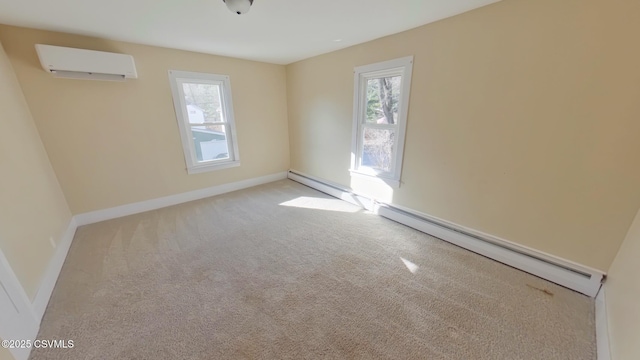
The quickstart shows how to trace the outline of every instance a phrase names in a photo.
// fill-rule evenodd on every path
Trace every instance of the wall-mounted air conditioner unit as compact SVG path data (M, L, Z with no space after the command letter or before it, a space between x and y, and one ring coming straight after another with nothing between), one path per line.
M121 81L132 78L137 78L137 73L133 57L130 55L105 52L47 45L37 44L35 46L42 66L46 71L51 73L56 77L65 78L98 80Z

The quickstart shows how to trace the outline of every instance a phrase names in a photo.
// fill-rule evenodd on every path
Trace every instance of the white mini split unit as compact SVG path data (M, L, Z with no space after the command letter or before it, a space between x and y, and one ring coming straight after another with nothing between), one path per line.
M123 81L126 79L137 79L137 75L134 58L130 55L89 50L38 44L35 45L42 66L46 71L52 74L56 77L63 78L116 81Z

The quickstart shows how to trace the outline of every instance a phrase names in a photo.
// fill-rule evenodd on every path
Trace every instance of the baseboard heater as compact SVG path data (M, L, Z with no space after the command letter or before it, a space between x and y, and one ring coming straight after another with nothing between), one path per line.
M605 274L597 270L532 249L517 244L421 213L417 211L396 205L379 202L366 196L356 193L337 184L296 171L290 170L288 174L288 178L327 194L359 206L379 215L484 256L592 297L596 296L605 278Z

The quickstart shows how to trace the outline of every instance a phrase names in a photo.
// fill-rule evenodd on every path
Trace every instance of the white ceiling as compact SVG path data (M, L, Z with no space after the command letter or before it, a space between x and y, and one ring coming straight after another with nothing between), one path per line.
M286 64L406 30L499 1L495 0L255 0L250 12L244 15L237 15L228 11L222 0L0 0L0 23L49 30L67 32L143 44L173 48L281 64Z

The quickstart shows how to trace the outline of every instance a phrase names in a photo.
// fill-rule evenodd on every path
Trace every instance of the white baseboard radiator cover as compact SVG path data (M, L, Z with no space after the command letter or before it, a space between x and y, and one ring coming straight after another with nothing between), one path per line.
M506 240L433 217L417 211L396 205L383 203L356 193L339 185L293 170L289 170L288 178L332 196L362 207L374 213L484 256L555 283L591 297L596 297L606 275L600 271L523 246Z

